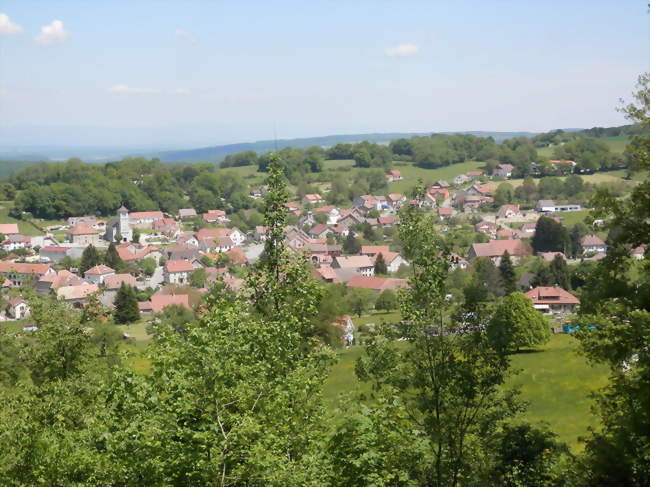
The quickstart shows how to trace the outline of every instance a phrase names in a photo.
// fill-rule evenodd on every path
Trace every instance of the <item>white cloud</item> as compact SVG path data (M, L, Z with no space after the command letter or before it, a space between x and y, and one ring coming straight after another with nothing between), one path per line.
M42 26L39 34L35 37L35 41L39 44L45 46L63 42L69 37L70 33L65 30L62 20L54 20L48 25Z
M162 90L155 88L143 88L131 87L125 84L115 84L108 89L109 93L128 94L133 93L142 94L146 94L161 93Z
M193 33L182 28L177 28L176 27L175 32L176 37L186 39L193 44L197 43L199 39L197 35Z
M0 12L0 35L5 35L18 34L23 31L23 27L13 22L12 22L8 15Z
M390 57L394 57L409 56L417 54L419 49L417 45L408 43L404 43L397 46L385 49L385 54Z
M188 95L191 94L191 90L190 89L182 88L178 88L173 91L174 94L184 95Z

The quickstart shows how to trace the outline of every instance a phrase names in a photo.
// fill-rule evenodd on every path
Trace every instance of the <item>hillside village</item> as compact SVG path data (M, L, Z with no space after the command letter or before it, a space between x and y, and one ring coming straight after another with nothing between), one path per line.
M560 224L569 213L582 211L580 205L539 199L524 209L518 204L496 204L494 191L488 183L494 178L506 181L512 177L513 165L498 163L489 176L481 169L459 174L449 181L439 180L429 185L420 200L389 190L392 183L404 180L401 171L393 168L384 174L389 187L386 194L367 194L356 197L348 208L326 203L326 197L317 193L308 193L284 204L295 223L285 228L287 248L305 258L311 265L313 278L328 284L340 284L350 289L370 290L378 296L387 290L394 292L407 286L409 262L402 254L395 230L403 205L420 205L434 217L440 233L461 233L451 255L450 269L468 270L478 260L486 259L499 268L505 253L514 267L524 262L527 270L520 275L515 287L527 293L540 312L557 315L557 323L576 310L580 300L558 284L535 286L529 268L534 255L548 264L559 258L568 263L600 260L607 254L607 247L600 236L582 230L570 254L564 248L534 249L532 245L540 218L549 219ZM20 287L26 286L82 309L93 296L109 310L114 309L117 295L121 287L132 287L137 295L139 313L144 316L160 313L170 306L181 306L194 311L216 281L235 291L241 287L248 267L260 258L267 229L259 225L246 232L236 227L223 209L209 209L201 214L194 208L182 208L173 214L161 211L131 211L122 204L109 219L94 215L76 215L68 218L66 224L37 237L22 236L16 223L0 224L0 232L4 237L0 247L6 254L0 264L6 298L2 316L3 320L23 320L25 330L34 328L28 321L30 309ZM340 335L346 344L354 340L351 309L342 309L332 325L342 329ZM251 197L261 199L265 197L265 185L251 189ZM642 259L644 248L634 249L634 255ZM552 161L548 164L569 164L573 161ZM373 309L375 299L371 297L366 305ZM93 265L82 268L82 261L87 260Z

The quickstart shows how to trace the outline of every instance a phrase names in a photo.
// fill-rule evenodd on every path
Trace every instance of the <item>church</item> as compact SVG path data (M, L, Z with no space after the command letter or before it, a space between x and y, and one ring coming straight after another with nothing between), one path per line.
M104 237L104 239L110 242L115 240L116 236L120 236L120 242L128 242L132 240L133 234L130 224L130 219L128 209L122 205L117 211L117 216L109 220L106 225L106 231Z

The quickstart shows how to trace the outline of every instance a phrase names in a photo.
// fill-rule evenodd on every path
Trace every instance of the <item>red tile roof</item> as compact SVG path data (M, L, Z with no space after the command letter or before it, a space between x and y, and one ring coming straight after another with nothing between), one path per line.
M123 274L118 274L107 276L104 280L104 284L107 289L116 289L120 287L123 283L134 288L137 284L136 278L133 275L126 273Z
M408 288L408 283L406 279L358 276L354 276L345 284L349 287L352 287L370 289L380 291L387 289Z
M522 256L529 253L528 247L521 240L518 239L514 240L492 240L487 243L478 243L472 244L472 249L476 257L501 257L506 250L512 256Z
M176 305L184 307L191 310L189 303L189 295L185 294L178 295L153 295L151 298L151 308L154 313L162 312L165 308L172 305Z
M18 234L20 233L18 226L18 224L14 223L7 223L5 224L0 224L0 233L5 235Z
M189 261L183 260L168 260L165 265L167 272L192 272L194 269L192 265Z
M113 273L116 271L115 270L105 265L101 264L100 264L88 270L83 274L88 275L100 275Z
M52 269L49 264L22 263L14 262L0 262L0 273L11 273L26 274L43 275Z
M388 245L362 245L361 250L361 255L368 255L372 256L381 253L385 254L390 251Z
M532 299L534 304L580 304L580 301L570 293L559 287L537 287L525 293L525 295Z
M80 223L68 230L68 235L81 235L98 234L97 230L93 229L89 224L85 223Z
M164 217L163 212L159 211L147 211L143 212L131 212L128 217L135 220L144 219L161 219Z

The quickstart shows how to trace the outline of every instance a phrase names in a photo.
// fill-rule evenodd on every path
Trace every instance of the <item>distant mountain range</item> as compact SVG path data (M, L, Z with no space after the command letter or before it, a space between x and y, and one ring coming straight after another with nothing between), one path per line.
M500 132L478 131L465 131L463 132L436 132L414 133L382 133L335 135L317 137L275 140L266 140L248 143L241 143L207 147L187 150L179 150L165 151L148 155L160 158L164 162L219 162L228 155L243 151L252 150L258 152L266 152L287 147L298 148L304 148L312 146L330 147L340 143L356 143L364 141L379 143L387 143L395 139L416 136L427 136L434 133L449 134L470 134L483 137L492 136L497 143L506 139L521 136L531 137L538 134L530 132Z

